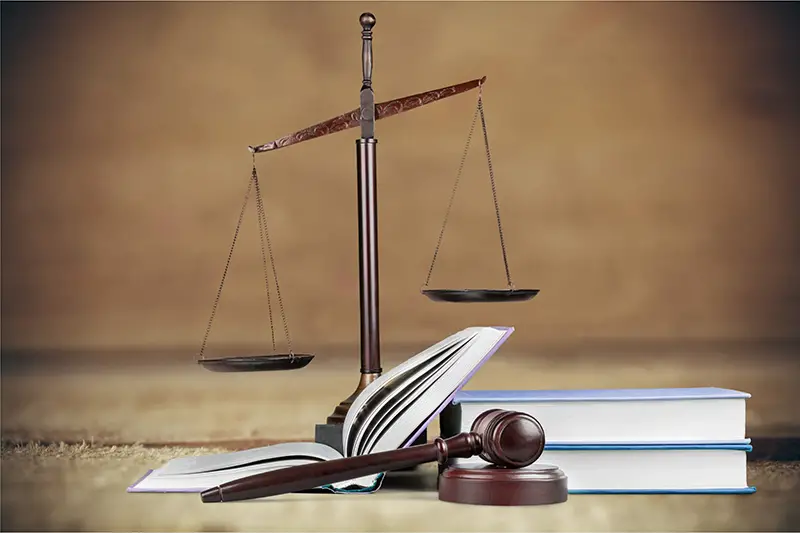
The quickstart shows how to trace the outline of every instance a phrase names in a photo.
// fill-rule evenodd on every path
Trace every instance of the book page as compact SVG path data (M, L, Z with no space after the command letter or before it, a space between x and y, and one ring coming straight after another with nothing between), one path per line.
M446 364L450 357L449 352L438 356L424 368L404 376L404 380L393 387L385 387L381 392L373 397L363 413L363 420L352 443L352 449L347 451L353 455L362 455L365 448L365 443L375 431L375 425L385 418L386 409L397 404L397 397L403 397L413 391L425 386L426 381L435 370Z
M404 398L420 388L424 389L437 371L451 359L453 354L462 348L469 341L461 340L433 357L406 374L393 381L392 385L383 387L381 391L370 398L354 422L351 430L356 434L352 442L352 449L348 453L359 455L364 453L365 446L364 442L368 435L374 433L377 416L381 420L388 405L395 405L398 398Z
M374 416L389 398L401 393L406 389L408 381L420 380L420 376L424 376L431 365L437 365L440 360L444 360L452 347L448 351L435 355L432 360L428 360L423 364L408 370L404 373L396 376L369 397L351 423L350 434L355 435L344 450L345 456L357 455L359 450L362 446L364 435L369 432Z
M239 467L216 471L184 474L161 474L157 471L152 472L129 488L127 492L201 492L206 489L249 476L285 468L323 461L321 458L313 459L308 458L304 459L292 458L276 462ZM344 481L330 485L297 492L317 492L321 490L349 492L348 489L359 491L377 486L381 478L378 474Z
M160 470L156 470L147 478L150 484L157 482L163 486L168 486L177 488L182 486L209 487L254 474L321 461L321 458L300 458L294 457L280 460L276 462L254 463L242 466L236 466L225 469L186 473L164 473Z
M430 359L446 351L455 344L464 339L474 336L480 328L468 328L454 334L405 361L384 374L369 385L355 400L351 406L345 420L343 430L343 448L345 457L349 455L349 450L355 449L354 442L365 418L370 416L370 408L375 405L372 401L373 397L391 387L397 387L396 383L402 383L417 372L419 368L428 363Z
M462 386L475 370L479 367L489 358L506 335L508 331L491 328L484 328L484 333L463 352L457 355L455 364L413 403L409 405L396 422L388 427L384 433L370 449L370 453L374 453L396 449L403 445L420 425L429 423L432 414L444 405L455 391Z
M375 410L368 424L364 435L359 441L358 454L370 453L374 444L385 432L387 428L398 421L408 407L415 402L422 396L443 376L453 367L461 353L473 343L476 336L464 342L460 343L444 354L444 356L431 365L415 379L403 385L400 390L394 392Z
M177 458L172 460L156 471L158 476L195 474L204 473L239 467L254 463L269 461L277 461L287 458L307 458L311 460L329 460L341 458L341 454L332 448L324 444L308 442L299 442L297 443L283 443L252 449L213 455Z

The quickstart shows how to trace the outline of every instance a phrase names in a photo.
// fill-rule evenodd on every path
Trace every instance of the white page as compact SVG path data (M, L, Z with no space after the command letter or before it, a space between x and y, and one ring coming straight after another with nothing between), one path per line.
M385 373L366 387L353 402L344 421L343 434L343 448L345 455L350 443L356 438L351 429L355 417L359 415L364 405L372 396L381 391L383 387L397 376L422 365L433 355L443 351L463 338L476 334L480 328L468 328L452 335L407 360Z
M237 479L254 474L294 466L318 462L323 460L307 458L305 459L288 459L278 462L264 463L219 470L191 473L178 474L170 473L165 474L157 469L147 479L153 483L157 481L161 484L177 487L189 484L193 486L205 485L209 487L218 485L229 480Z
M401 414L407 405L423 395L438 378L452 366L458 352L454 349L452 353L447 353L427 369L425 373L416 375L403 386L403 390L394 393L386 398L379 407L373 410L369 425L365 429L364 434L359 440L358 455L368 453L374 440L376 434L380 434L385 426L389 424Z
M343 457L336 450L324 444L307 442L299 442L295 443L283 443L246 450L227 453L193 457L185 457L173 459L156 471L160 475L192 474L212 471L234 467L254 462L285 457L300 456L330 460Z
M475 341L477 337L473 337L460 346L459 350L448 354L447 359L412 390L406 390L403 395L396 397L396 402L392 406L388 401L376 415L380 418L375 418L368 436L361 443L361 447L357 453L362 454L371 453L375 444L386 431L388 427L400 420L407 409L425 395L435 383L450 371L459 358ZM408 428L412 431L417 428Z
M506 331L489 328L483 328L484 332L479 339L463 352L449 373L435 383L426 393L421 401L417 401L406 410L402 417L403 421L392 425L371 449L369 453L374 453L396 449L402 445L407 435L408 429L406 425L412 421L417 426L427 418L434 409L442 405L470 374L493 349L506 333Z
M443 370L449 367L448 363L460 349L464 347L468 341L459 341L431 359L412 373L404 377L403 381L393 390L389 391L386 397L382 398L379 403L369 409L369 413L365 413L365 420L356 435L353 448L356 455L360 455L370 448L366 441L379 429L387 415L387 410L394 413L396 405L403 402L410 396L416 397L427 389L431 382L439 376Z

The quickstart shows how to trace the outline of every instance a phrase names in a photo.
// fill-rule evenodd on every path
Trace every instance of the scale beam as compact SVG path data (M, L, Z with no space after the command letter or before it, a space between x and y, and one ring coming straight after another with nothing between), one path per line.
M333 118L303 129L268 143L249 147L250 153L260 153L274 150L349 129L361 125L361 107ZM486 76L477 79L376 104L375 103L374 120L386 118L441 100L445 98L463 93L479 87L486 81Z

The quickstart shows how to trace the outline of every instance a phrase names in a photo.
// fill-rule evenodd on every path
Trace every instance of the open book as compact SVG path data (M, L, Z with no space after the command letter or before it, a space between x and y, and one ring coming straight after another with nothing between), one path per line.
M222 454L174 459L158 469L149 472L141 479L128 488L128 492L199 492L245 476L292 466L402 448L413 443L478 369L514 331L512 327L471 327L458 332L400 364L371 383L354 401L345 419L343 429L343 454L324 444L311 442L285 443L248 450ZM372 492L380 488L383 473L316 488L339 493L356 492Z

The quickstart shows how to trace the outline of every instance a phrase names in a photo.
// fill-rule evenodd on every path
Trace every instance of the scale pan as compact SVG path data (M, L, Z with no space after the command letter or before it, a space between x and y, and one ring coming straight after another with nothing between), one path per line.
M433 301L463 303L496 302L511 302L526 301L531 299L539 293L539 289L428 289L421 292Z
M261 355L197 360L198 363L208 370L218 372L244 372L267 371L278 371L299 369L308 365L315 356L311 354L278 354L276 355Z

